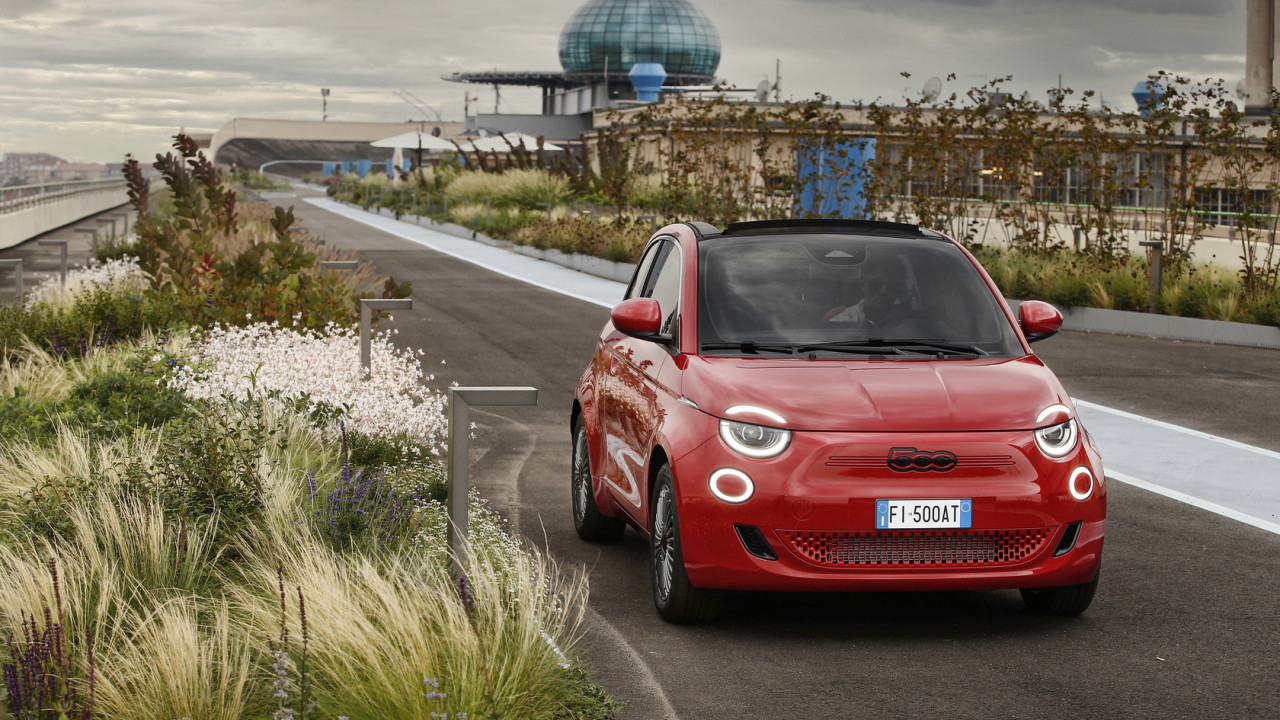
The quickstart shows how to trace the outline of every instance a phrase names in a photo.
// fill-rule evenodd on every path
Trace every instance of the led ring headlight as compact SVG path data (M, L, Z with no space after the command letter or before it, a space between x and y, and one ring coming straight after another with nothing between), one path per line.
M1037 429L1033 432L1036 445L1045 456L1054 459L1062 459L1075 449L1078 439L1078 427L1075 419L1071 417L1069 408L1060 404L1055 404L1042 411L1037 418L1037 423L1045 422L1051 418L1065 416L1066 419L1048 426Z
M1082 502L1090 498L1094 490L1094 477L1088 468L1082 466L1076 468L1071 475L1068 484L1068 488L1073 498ZM1078 488L1078 483L1082 478L1086 484L1083 490Z
M739 504L749 499L754 493L754 483L745 473L731 468L726 468L715 471L710 477L709 486L712 494L722 501L733 504ZM727 486L738 485L739 488L723 487L721 482L727 478L730 480L723 485Z
M720 436L731 449L745 456L757 459L765 459L775 457L785 450L791 438L791 432L784 429L733 420L723 419L719 423ZM726 415L754 414L780 424L786 422L783 418L772 411L752 406L734 406L725 411Z

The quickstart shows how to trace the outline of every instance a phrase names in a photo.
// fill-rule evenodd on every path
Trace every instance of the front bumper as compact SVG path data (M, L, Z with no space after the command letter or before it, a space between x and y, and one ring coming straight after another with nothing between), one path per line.
M1101 461L1085 432L1076 450L1063 459L1046 459L1035 446L1030 431L990 433L869 434L794 432L791 445L778 457L767 460L746 459L718 441L707 442L679 460L673 469L678 490L683 553L689 578L696 587L723 589L823 591L998 589L1048 587L1085 583L1097 575L1106 527L1106 490ZM877 499L956 499L973 500L971 529L876 530ZM896 472L885 462L891 450L906 444L933 452L945 450L960 458L955 468L944 472ZM750 499L739 504L727 503L710 493L709 476L726 467L749 475L756 489ZM1081 502L1067 488L1072 473L1083 466L1095 477L1091 495Z

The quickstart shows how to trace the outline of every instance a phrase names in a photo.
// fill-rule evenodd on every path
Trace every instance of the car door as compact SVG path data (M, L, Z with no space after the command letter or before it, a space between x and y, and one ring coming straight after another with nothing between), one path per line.
M649 297L658 301L663 320L661 332L672 336L670 343L634 338L612 330L604 340L609 364L602 387L602 426L606 457L606 485L621 507L644 527L647 510L647 462L655 434L661 420L660 394L678 397L677 389L665 386L674 380L672 356L677 352L681 265L680 247L673 239L665 238L652 246L644 261L649 266L643 278L638 274L626 297Z

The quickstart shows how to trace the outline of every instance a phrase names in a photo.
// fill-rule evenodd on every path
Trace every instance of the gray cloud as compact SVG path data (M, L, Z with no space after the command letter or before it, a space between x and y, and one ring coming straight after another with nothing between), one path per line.
M1163 15L1187 15L1209 17L1221 16L1242 5L1244 0L1071 0L1067 2L1059 0L802 0L810 3L888 11L906 15L937 10L925 6L946 6L958 8L997 8L1003 12L1027 8L1033 5L1047 6L1053 4L1070 7L1076 12L1086 12L1096 7L1117 8L1130 12Z
M383 0L377 3L330 0L111 0L0 0L0 119L0 151L45 151L71 158L114 160L130 151L144 157L164 148L177 127L211 131L233 117L320 118L319 88L328 87L330 119L401 121L420 114L391 93L407 88L449 119L461 119L464 97L480 97L482 112L492 111L493 89L445 82L439 76L458 70L558 70L557 44L561 27L585 0L544 0L538 4L503 0ZM1065 86L1096 90L1114 102L1125 103L1134 84L1155 69L1234 80L1243 74L1244 0L694 0L718 28L723 47L719 77L752 88L781 61L783 94L800 99L821 92L839 100L897 100L916 92L928 76L958 75L944 90L954 93L998 76L1015 75L1008 88L1040 97L1062 74ZM538 112L537 90L503 89L503 112Z

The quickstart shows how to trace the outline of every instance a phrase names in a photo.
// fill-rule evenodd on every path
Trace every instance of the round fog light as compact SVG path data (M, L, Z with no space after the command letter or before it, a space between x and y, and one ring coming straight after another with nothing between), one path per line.
M1075 469L1072 473L1069 482L1069 491L1074 498L1079 501L1084 501L1091 497L1094 487L1094 477L1088 468L1082 466Z
M754 493L754 483L746 474L734 469L727 468L715 471L711 476L709 482L710 491L719 499L730 504L739 504L749 499Z

